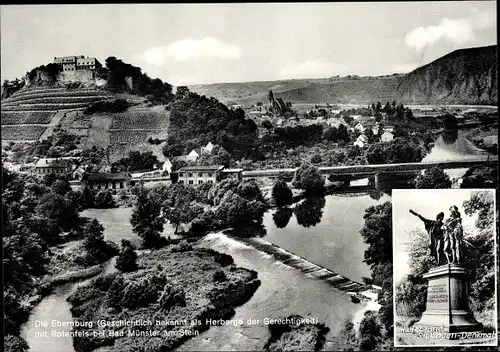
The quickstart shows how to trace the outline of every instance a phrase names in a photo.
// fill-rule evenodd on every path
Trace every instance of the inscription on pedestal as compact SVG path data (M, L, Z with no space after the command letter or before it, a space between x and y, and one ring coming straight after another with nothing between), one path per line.
M445 284L436 284L438 285L433 285L429 287L428 291L428 295L427 302L432 303L444 303L448 302L448 296L447 285Z

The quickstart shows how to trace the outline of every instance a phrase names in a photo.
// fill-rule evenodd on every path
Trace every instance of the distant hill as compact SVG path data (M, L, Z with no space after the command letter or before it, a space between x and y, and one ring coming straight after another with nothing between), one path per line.
M477 104L497 104L497 45L484 47L457 50L409 73L375 77L360 77L356 76L336 77L321 79L304 79L290 80L193 85L188 87L193 91L205 96L213 96L227 104L239 104L250 105L260 101L267 102L267 94L269 89L273 90L275 96L294 103L354 103L365 104L377 101L382 102L396 100L403 103L416 103L421 104L436 103Z
M457 50L411 72L403 77L397 88L397 100L409 103L430 103L483 104L497 104L497 45Z

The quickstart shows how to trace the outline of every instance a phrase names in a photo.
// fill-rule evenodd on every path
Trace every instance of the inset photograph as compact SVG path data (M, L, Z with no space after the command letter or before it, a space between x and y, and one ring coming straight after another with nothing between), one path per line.
M468 189L410 189L392 191L393 206L394 310L395 324L394 337L395 347L456 346L497 346L497 281L495 189L472 190Z

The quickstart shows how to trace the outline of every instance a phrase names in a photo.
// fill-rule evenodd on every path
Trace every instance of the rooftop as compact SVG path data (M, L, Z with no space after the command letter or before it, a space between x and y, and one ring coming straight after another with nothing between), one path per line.
M65 168L69 166L70 166L70 164L69 160L58 158L41 158L35 163L35 167L37 168L52 167Z
M225 169L221 172L226 173L234 173L241 172L244 170L241 168L235 168L231 169Z
M178 172L195 171L217 171L222 169L225 167L222 165L202 165L200 166L190 166L184 167L177 171L180 171Z
M118 180L125 180L129 178L130 178L130 173L126 172L119 172L117 173L89 173L87 177L88 181L99 181Z

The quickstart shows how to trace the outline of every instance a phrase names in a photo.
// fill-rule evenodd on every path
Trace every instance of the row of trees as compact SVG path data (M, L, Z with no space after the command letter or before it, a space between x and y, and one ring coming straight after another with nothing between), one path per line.
M173 224L175 234L182 228L189 227L191 233L201 233L211 230L230 227L243 227L256 223L261 223L263 215L268 207L257 184L252 180L239 181L232 179L227 179L215 184L203 184L195 187L177 183L168 186L164 185L148 189L139 187L134 190L137 200L133 210L131 221L134 233L141 237L145 247L160 247L166 244L167 240L161 236L166 221Z
M2 167L2 209L3 241L4 315L5 333L9 337L5 340L14 346L20 346L25 344L19 336L20 326L27 317L28 311L21 303L25 296L32 294L36 287L37 278L41 277L45 272L45 266L48 262L50 257L48 246L62 240L61 233L77 235L82 233L81 224L76 205L71 201L71 192L63 181L56 181L46 184L33 176L10 172Z
M2 85L2 94L1 99L4 99L9 97L13 94L25 86L25 81L17 78L13 80L4 80L3 84Z
M111 165L112 170L116 172L121 171L126 171L151 170L155 165L159 168L160 163L156 155L151 151L142 152L133 150L128 153L126 157L122 158Z
M366 158L369 164L379 164L400 163L419 162L426 156L427 152L424 146L420 144L420 142L414 138L406 138L398 137L387 143L377 143L370 145L366 153Z

